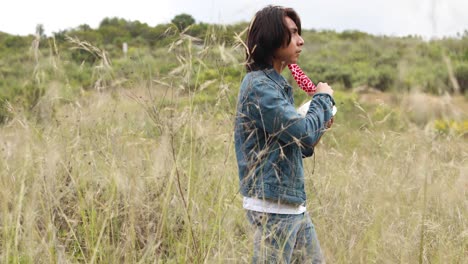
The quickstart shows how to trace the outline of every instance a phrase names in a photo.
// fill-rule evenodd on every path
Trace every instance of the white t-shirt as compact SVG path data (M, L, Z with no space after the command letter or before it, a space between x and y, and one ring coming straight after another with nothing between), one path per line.
M304 205L280 204L273 201L255 198L249 197L243 197L243 209L259 212L277 214L301 214L307 211Z

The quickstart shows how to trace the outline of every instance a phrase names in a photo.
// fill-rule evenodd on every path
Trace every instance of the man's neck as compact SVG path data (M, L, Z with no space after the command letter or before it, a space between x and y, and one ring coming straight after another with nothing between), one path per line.
M280 75L281 73L284 69L285 67L286 69L287 64L283 61L274 60L273 63L273 67Z

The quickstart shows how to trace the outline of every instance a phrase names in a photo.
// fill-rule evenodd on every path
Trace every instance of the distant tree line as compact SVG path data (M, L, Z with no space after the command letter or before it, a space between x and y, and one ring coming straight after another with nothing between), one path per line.
M174 16L172 23L162 24L152 27L145 23L137 21L130 21L120 18L104 18L97 29L92 29L89 25L84 24L70 30L63 30L52 34L58 42L65 42L65 35L78 37L80 39L86 40L97 45L115 45L120 46L124 41L130 45L146 45L151 47L160 46L164 46L171 42L177 35L185 30L185 34L198 38L202 40L206 38L210 27L217 29L223 29L227 33L218 35L221 41L230 44L234 41L230 33L246 26L244 24L230 25L226 26L220 25L211 25L204 23L196 23L192 16L185 14Z

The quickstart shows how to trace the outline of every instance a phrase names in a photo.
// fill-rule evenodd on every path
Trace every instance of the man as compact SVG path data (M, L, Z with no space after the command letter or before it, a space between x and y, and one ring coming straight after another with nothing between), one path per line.
M307 113L304 118L298 114L294 106L292 88L281 74L288 64L296 64L302 50L304 42L301 36L301 25L299 16L293 9L276 6L268 6L257 12L249 28L247 39L247 73L242 82L238 99L235 126L235 145L238 164L241 195L245 196L243 205L247 212L247 218L255 230L253 263L274 262L289 263L294 260L303 263L323 263L323 258L314 227L305 207L306 198L302 158L313 155L315 145L332 121L333 91L327 83L318 84Z

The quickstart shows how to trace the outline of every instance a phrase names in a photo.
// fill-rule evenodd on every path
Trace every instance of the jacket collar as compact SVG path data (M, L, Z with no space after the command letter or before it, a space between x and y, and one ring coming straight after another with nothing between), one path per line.
M288 86L288 84L284 77L280 74L272 67L264 69L263 70L263 71L268 77L282 87Z

